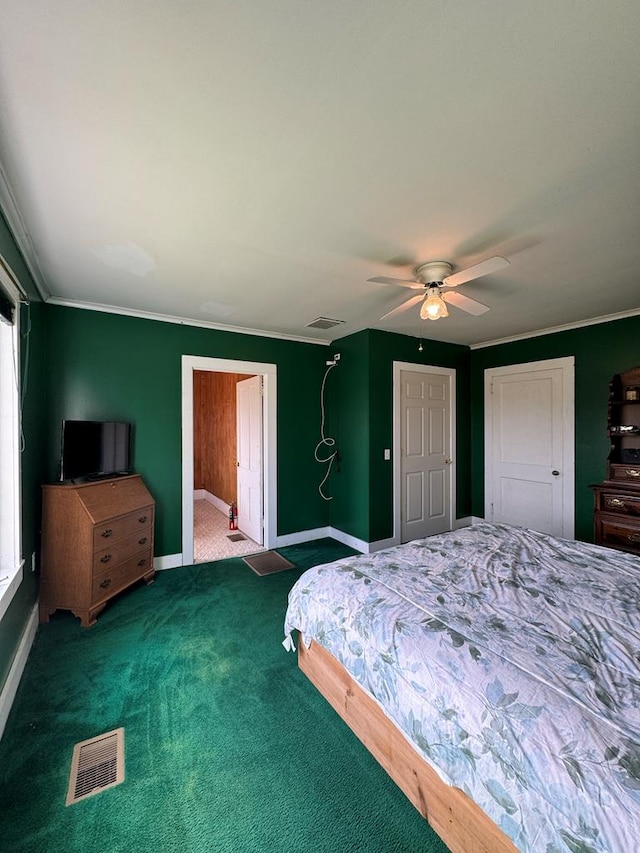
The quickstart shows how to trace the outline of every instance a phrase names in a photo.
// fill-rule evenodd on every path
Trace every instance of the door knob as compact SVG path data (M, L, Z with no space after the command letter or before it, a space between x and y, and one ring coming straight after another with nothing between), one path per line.
M560 471L553 469L555 470L552 470L551 474L555 477L559 476Z
M453 460L449 458L445 458L444 460L444 464L449 465L447 464L451 464Z

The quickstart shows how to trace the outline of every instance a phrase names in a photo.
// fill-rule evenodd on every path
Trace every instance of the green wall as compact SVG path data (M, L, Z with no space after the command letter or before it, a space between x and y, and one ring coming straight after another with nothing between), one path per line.
M334 495L331 508L331 525L368 542L386 539L393 536L393 461L384 460L384 448L391 448L393 457L393 361L452 368L456 369L457 446L456 517L469 515L471 503L470 474L469 385L469 349L464 346L424 340L422 353L416 338L375 330L366 330L336 341L330 349L330 354L338 352L342 355L338 367L331 372L327 383L333 410L331 423L334 428L341 456L340 471L329 479L329 493Z
M576 520L575 537L585 541L593 541L593 497L588 485L604 480L609 446L606 431L608 384L612 376L640 363L640 317L633 317L471 351L471 383L472 395L471 418L472 440L472 513L478 516L484 516L484 384L483 371L487 368L569 356L575 357L575 457L576 479L575 502Z
M200 328L93 311L46 305L48 362L47 383L50 403L47 414L49 435L47 480L54 481L59 477L60 424L64 418L131 421L134 425L133 469L142 476L157 502L155 555L178 554L182 548L181 521L181 358L183 354L277 364L278 451L277 484L278 506L277 531L280 535L328 525L330 513L316 490L319 467L312 457L319 425L318 395L327 348L323 346Z
M330 503L330 524L351 535L368 541L369 525L369 511L370 475L368 463L370 438L369 433L369 375L370 365L368 332L361 332L334 342L329 350L328 356L339 353L341 357L338 366L332 370L327 379L326 396L328 429L326 433L336 440L340 456L339 462L334 463L331 475L324 488L325 494L333 497Z

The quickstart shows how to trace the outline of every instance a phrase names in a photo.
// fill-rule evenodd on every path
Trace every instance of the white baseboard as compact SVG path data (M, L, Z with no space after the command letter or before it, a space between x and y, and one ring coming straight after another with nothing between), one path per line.
M399 539L395 537L392 537L382 540L375 541L368 544L368 553L372 553L401 544L400 543Z
M275 547L285 547L291 545L295 545L323 538L332 537L332 528L328 527L300 531L295 533L277 536Z
M275 547L284 547L290 545L300 544L324 538L332 538L363 553L369 553L371 545L360 539L333 527L329 526L328 527L318 528L302 531L277 537L276 543Z
M401 544L400 543L399 537L394 536L381 540L374 541L369 543L345 533L336 528L328 528L330 536L339 541L365 554L373 553L388 548ZM483 518L474 516L469 516L454 520L453 527L454 530L463 528L484 520Z
M373 553L388 548L401 544L399 538L394 536L381 540L374 541L369 543L345 533L336 528L328 528L329 532L327 535L365 554ZM468 516L454 520L453 527L454 530L463 528L484 520L483 518L474 516Z
M0 695L0 740L2 737L9 715L36 633L38 626L38 605L36 602L28 619L12 664Z
M229 511L229 503L226 502L204 489L194 490L194 500L201 499L206 500L225 515L227 515Z
M454 525L453 529L459 529L465 527L471 526L471 525L485 521L484 517L472 516L468 516L458 519L456 519Z
M183 562L182 553L177 554L154 557L154 570L159 571L181 567L183 566Z
M330 532L329 535L336 540L364 554L369 554L370 544L337 528L329 527Z

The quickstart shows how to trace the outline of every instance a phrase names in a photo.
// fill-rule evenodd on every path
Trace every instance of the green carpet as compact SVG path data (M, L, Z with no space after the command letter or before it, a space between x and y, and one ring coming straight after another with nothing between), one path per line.
M279 550L298 568L259 578L238 558L159 573L153 586L137 586L113 600L92 629L83 629L70 614L59 614L39 630L0 747L0 848L3 852L152 851L209 853L263 851L278 853L447 853L443 844L298 669L295 656L281 648L287 592L303 569L353 553L349 548L328 539ZM125 729L126 782L69 807L64 807L73 744L123 725Z

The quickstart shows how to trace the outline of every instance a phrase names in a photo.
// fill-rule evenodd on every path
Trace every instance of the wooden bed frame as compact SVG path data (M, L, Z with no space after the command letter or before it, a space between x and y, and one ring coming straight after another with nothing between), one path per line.
M519 853L513 843L481 809L460 789L447 785L416 751L376 703L353 679L331 654L315 641L307 647L299 635L298 662L300 668L395 782L453 853Z

